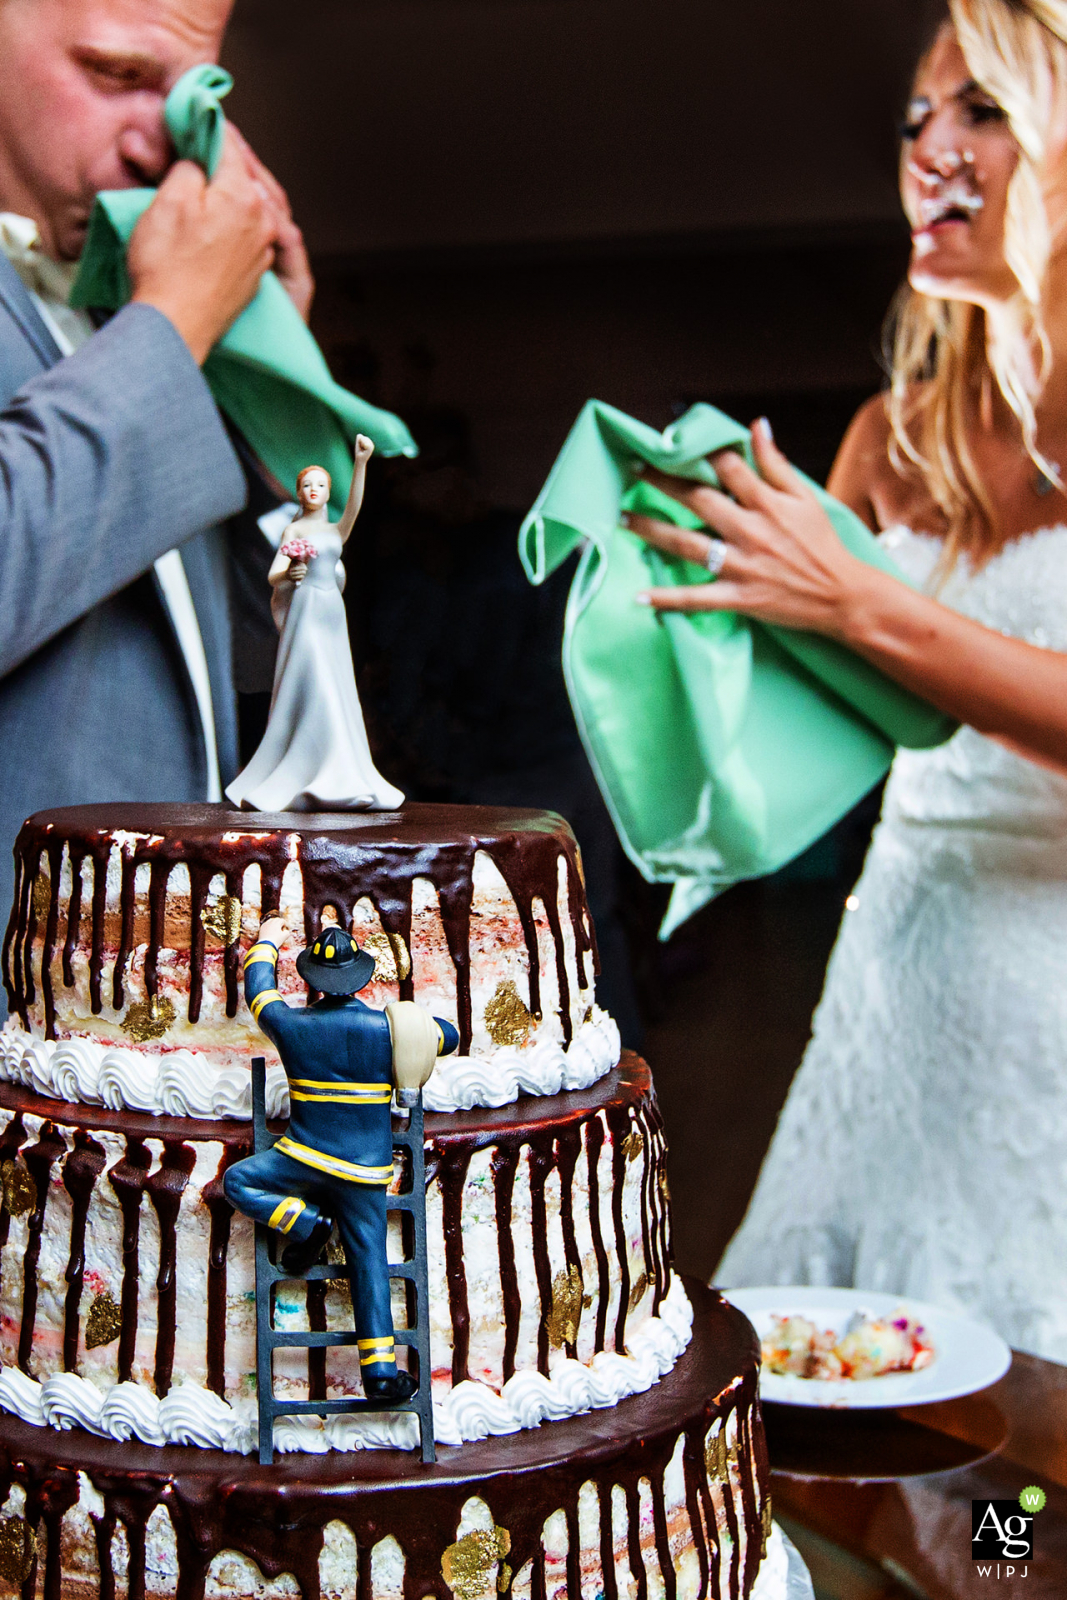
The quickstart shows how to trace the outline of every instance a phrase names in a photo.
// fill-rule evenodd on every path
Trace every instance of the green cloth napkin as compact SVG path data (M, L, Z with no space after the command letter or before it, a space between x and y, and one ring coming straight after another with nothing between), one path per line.
M257 295L208 356L203 371L218 404L281 483L293 494L300 468L313 462L325 466L333 479L332 506L342 511L352 476L352 446L358 431L370 436L382 456L417 455L417 447L401 419L356 397L333 380L321 351L277 277L267 271ZM71 305L116 311L131 298L125 253L134 227L154 197L154 188L102 192L95 202L79 272L71 294ZM204 65L191 69L174 86L165 102L165 121L178 156L196 161L211 177L221 156L225 119L220 102L233 85L231 76L218 66Z
M728 446L754 464L747 431L711 405L696 405L662 434L601 402L590 400L580 415L520 533L520 555L529 580L538 585L580 545L585 544L568 601L564 640L564 670L581 735L624 847L647 880L675 883L662 938L726 886L776 870L813 843L885 775L898 744L923 749L946 741L956 725L835 642L812 634L766 625L733 613L659 614L634 602L644 588L709 581L703 568L653 552L618 522L622 510L642 510L684 526L700 527L699 519L637 477L645 462L685 478L717 484L706 455ZM847 508L813 484L847 550L885 571L902 576L863 523Z

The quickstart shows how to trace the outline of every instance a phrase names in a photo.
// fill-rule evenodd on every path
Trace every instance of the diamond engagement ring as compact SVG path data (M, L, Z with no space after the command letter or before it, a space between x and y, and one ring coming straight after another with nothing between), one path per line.
M716 578L721 574L726 560L728 548L725 541L717 537L712 537L709 541L709 545L704 564L711 575Z

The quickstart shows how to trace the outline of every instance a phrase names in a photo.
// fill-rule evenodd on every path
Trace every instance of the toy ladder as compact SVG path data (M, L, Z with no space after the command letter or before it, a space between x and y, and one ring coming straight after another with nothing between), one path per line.
M405 1279L409 1328L395 1331L395 1343L409 1346L417 1352L418 1391L407 1401L346 1398L280 1402L275 1396L273 1382L273 1351L280 1348L356 1345L357 1331L277 1331L273 1325L274 1292L277 1282L294 1280L275 1263L276 1232L257 1222L255 1229L259 1459L263 1465L273 1462L273 1427L276 1416L376 1412L414 1412L418 1415L423 1463L435 1462L431 1389L422 1092L403 1126L394 1119L392 1144L408 1152L407 1174L411 1180L406 1193L388 1196L388 1209L408 1214L412 1221L403 1227L404 1250L409 1259L389 1265L390 1278ZM258 1155L276 1142L267 1130L265 1108L265 1058L252 1060L254 1149ZM306 1281L348 1277L345 1264L330 1262L314 1265L302 1276Z

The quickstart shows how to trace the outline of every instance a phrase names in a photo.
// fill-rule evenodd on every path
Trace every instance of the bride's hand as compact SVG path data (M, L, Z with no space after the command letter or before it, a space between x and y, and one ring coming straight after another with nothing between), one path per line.
M286 577L295 584L299 584L306 576L308 571L308 564L305 562L291 562Z
M735 452L725 451L712 460L725 492L648 469L645 479L698 515L714 535L682 529L643 515L630 514L626 524L648 544L666 554L707 566L711 555L719 575L709 583L647 590L636 599L663 611L735 611L778 625L836 635L842 633L857 581L867 569L842 546L823 507L774 444L769 424L763 418L752 427L752 444L761 477Z

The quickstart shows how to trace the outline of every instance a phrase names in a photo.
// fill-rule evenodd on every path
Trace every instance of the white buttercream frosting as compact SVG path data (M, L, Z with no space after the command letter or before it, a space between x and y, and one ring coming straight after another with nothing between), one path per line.
M110 1108L197 1118L251 1120L251 1075L239 1065L220 1069L203 1053L182 1049L157 1054L105 1044L83 1036L55 1041L37 1039L10 1021L0 1035L0 1076L48 1097ZM484 1057L442 1057L424 1092L425 1108L437 1112L501 1107L524 1095L552 1096L566 1090L588 1089L619 1062L622 1047L617 1025L608 1014L594 1007L567 1049L547 1038L524 1050L501 1046ZM281 1120L289 1116L288 1087L283 1069L275 1063L267 1069L267 1116Z
M601 1351L588 1366L571 1359L557 1364L550 1377L530 1372L516 1373L499 1392L471 1379L434 1398L434 1431L437 1444L457 1446L493 1435L504 1435L614 1404L629 1395L646 1391L671 1369L691 1339L693 1312L680 1278L675 1274L657 1315L649 1318L630 1340L626 1355ZM13 1366L0 1369L0 1408L33 1425L69 1429L76 1426L103 1437L124 1441L134 1437L149 1445L185 1444L250 1454L258 1447L254 1400L235 1408L213 1392L189 1383L178 1385L161 1401L148 1389L127 1381L105 1391L74 1373L58 1373L40 1383ZM321 1453L331 1449L415 1448L418 1442L417 1422L412 1413L284 1417L275 1422L275 1447L282 1452Z

